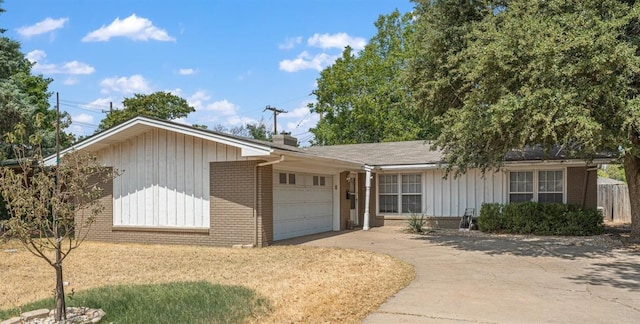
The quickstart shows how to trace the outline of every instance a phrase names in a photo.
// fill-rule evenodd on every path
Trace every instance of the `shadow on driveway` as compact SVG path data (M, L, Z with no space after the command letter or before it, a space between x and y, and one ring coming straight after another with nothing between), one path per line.
M459 250L483 252L490 255L509 255L535 257L554 257L571 260L579 258L589 258L607 256L611 255L615 242L606 236L580 237L546 237L519 235L492 235L479 232L463 232L452 230L435 230L423 235L416 235L413 239L427 242L438 245L451 247Z
M609 286L622 289L626 289L632 291L640 291L640 264L632 261L614 261L610 262L595 263L587 268L588 273L572 277L566 278L581 283L596 286Z

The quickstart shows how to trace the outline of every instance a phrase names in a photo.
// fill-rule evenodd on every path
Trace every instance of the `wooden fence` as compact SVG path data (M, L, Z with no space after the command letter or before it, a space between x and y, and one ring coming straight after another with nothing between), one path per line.
M627 183L607 178L598 178L598 192L597 194L598 206L603 209L603 217L606 222L629 223L631 222L630 204Z

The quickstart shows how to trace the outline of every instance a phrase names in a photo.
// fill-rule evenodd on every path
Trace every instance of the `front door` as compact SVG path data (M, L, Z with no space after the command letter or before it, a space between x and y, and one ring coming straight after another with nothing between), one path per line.
M357 180L358 178L356 173L351 173L349 176L349 189L348 194L349 192L350 212L350 219L354 225L359 225L358 219L357 206L358 206L357 201L357 187L358 189Z

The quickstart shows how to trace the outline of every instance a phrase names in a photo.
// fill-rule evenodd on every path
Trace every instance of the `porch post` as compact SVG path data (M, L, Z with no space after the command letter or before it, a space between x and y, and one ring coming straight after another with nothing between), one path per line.
M370 229L370 224L369 220L370 216L369 205L370 205L371 183L371 172L372 168L370 166L366 165L365 166L365 173L366 171L365 178L365 198L364 219L363 230L366 230L365 231Z

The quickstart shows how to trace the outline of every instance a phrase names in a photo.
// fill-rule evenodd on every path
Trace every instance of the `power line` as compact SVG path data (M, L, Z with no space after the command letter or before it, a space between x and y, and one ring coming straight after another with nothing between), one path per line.
M311 113L311 111L309 111L300 121L295 127L292 131L296 130L306 119Z

